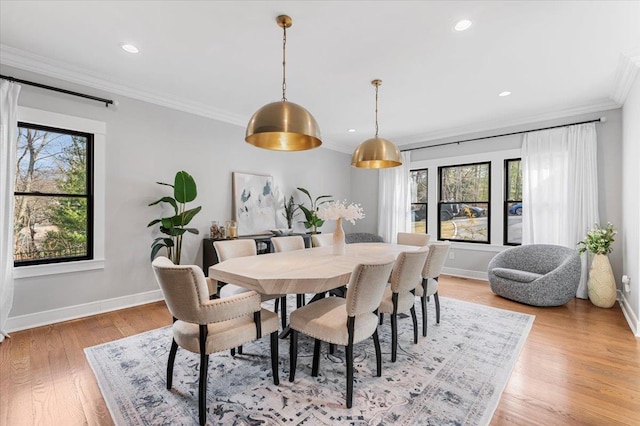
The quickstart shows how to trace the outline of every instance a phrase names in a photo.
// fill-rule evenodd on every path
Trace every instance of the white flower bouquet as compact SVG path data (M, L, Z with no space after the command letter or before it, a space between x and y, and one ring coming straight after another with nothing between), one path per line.
M611 253L612 249L611 245L614 241L614 237L617 233L610 222L608 222L606 227L602 228L596 223L594 228L589 231L585 239L577 243L579 247L578 252L583 253L587 251L594 254L601 254L605 255Z
M362 206L352 203L347 206L346 201L337 201L326 204L318 210L317 216L324 220L337 220L341 218L355 224L355 220L364 218L365 217Z

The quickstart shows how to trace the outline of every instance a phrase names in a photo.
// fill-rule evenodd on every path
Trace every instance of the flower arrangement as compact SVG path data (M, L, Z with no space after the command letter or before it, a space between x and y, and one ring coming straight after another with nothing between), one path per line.
M606 227L602 228L596 223L594 228L589 231L585 239L577 243L579 247L578 252L583 253L587 251L594 254L609 254L612 250L611 245L614 241L614 237L617 233L614 229L612 224L608 222Z
M320 218L324 220L337 220L341 218L355 224L355 220L364 218L363 208L358 204L352 203L346 206L346 200L344 201L337 201L329 203L318 210L317 215Z

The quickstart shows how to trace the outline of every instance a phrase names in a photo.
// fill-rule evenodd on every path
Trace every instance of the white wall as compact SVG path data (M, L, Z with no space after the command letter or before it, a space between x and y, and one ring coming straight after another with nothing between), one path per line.
M631 279L631 292L622 292L622 301L628 320L635 325L635 335L640 337L640 326L639 322L640 314L640 173L638 173L640 165L640 73L639 73L622 109L623 131L622 152L623 156L622 169L622 231L620 237L621 243L618 247L622 255L622 273L628 275ZM619 273L616 279L620 279Z
M160 296L149 262L150 244L153 238L152 230L145 226L160 214L159 206L149 207L149 203L167 194L167 188L156 185L156 181L171 182L177 170L185 170L194 176L198 187L198 196L193 206L202 205L202 210L191 223L201 231L200 236L186 235L182 263L202 264L202 237L207 235L211 220L223 221L231 218L232 171L271 174L282 195L295 193L298 201L307 200L295 187L306 187L312 195L331 194L338 199L350 199L351 168L349 155L322 148L307 152L275 152L256 148L244 142L244 128L120 96L116 96L4 66L1 74L119 100L119 106L106 108L103 104L28 86L22 87L18 105L106 122L106 211L105 268L101 270L16 279L13 305L7 328L14 329L114 308L156 299ZM324 228L330 232L334 224L328 223ZM298 231L305 230L298 224Z

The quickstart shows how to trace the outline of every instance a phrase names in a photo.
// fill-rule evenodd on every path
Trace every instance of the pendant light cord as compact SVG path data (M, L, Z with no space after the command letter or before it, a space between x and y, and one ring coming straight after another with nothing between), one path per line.
M375 106L376 104L375 111L375 137L378 138L379 129L378 122L378 87L379 87L376 83L375 88Z
M283 71L282 92L282 101L285 102L287 101L286 96L286 26L287 25L283 26L283 59L282 63L283 67Z

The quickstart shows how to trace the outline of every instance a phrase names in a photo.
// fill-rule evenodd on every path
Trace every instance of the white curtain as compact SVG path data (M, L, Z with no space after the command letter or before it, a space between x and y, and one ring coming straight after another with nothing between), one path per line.
M17 129L17 101L21 86L5 80L0 80L0 236L0 343L8 336L6 329L6 324L13 301L13 235L14 195Z
M410 215L410 152L401 152L403 165L394 168L380 169L379 174L378 222L378 233L386 242L395 243L397 239L397 232L409 232L411 224Z
M597 137L594 123L578 125L526 133L523 140L522 151L523 173L523 244L555 244L576 249L578 241L582 240L595 223L599 223L598 204L597 159ZM576 297L588 298L586 282L588 274L587 253L582 255L582 276Z

